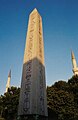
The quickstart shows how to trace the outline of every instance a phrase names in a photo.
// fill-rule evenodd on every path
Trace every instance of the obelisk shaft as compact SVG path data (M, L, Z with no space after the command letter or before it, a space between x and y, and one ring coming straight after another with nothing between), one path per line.
M26 41L26 45L24 55L24 59L23 68L22 77L21 88L19 104L19 109L18 113L20 116L23 115L38 115L47 116L47 105L46 88L45 74L44 57L44 49L43 40L42 23L42 19L37 10L35 8L30 15L29 20L27 35Z

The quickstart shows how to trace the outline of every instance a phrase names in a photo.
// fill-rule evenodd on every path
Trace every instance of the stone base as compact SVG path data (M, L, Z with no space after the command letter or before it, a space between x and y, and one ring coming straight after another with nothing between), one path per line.
M18 120L48 120L48 117L39 115L25 115L27 116L21 115L23 116L20 116Z

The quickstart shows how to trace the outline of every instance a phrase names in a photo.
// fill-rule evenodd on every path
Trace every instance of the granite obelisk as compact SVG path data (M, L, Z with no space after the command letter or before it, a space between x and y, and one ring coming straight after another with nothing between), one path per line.
M28 29L27 32L26 43L24 55L23 68L22 74L21 89L20 93L19 104L18 114L22 119L22 117L26 117L25 119L27 119L27 116L29 117L33 115L34 115L36 119L37 116L41 116L46 119L47 115L48 117L47 108L47 104L46 89L45 72L44 55L44 49L43 36L42 23L42 19L36 8L35 8L31 13L29 17ZM41 120L41 118L39 119Z

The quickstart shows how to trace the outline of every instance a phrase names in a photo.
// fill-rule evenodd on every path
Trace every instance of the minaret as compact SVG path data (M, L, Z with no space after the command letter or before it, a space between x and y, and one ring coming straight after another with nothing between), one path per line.
M21 118L21 120L22 120L22 117L26 117L30 118L30 116L35 116L35 120L37 116L41 116L44 118L42 119L40 117L40 120L41 120L46 119L48 115L47 110L47 104L46 89L45 72L44 55L44 49L43 36L42 23L42 19L40 15L37 10L38 9L34 9L31 13L29 17L28 31L27 32L26 45L24 55L23 67L22 76L21 89L20 94L19 105L18 114Z
M6 86L6 92L8 92L8 88L10 88L10 84L11 76L11 69L8 75L8 78Z
M74 54L73 50L71 53L72 63L73 67L73 71L74 75L78 75L78 69L76 60Z

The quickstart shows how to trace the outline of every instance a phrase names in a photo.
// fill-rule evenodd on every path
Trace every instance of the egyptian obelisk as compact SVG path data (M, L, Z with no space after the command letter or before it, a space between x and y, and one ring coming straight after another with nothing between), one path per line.
M23 119L28 120L27 117L27 115L29 119L32 116L34 116L34 119L36 119L41 116L42 118L42 120L46 119L47 115L48 117L47 109L47 105L46 88L45 73L44 56L44 49L43 36L42 23L42 19L36 8L31 12L31 13L29 17L28 29L27 32L26 43L24 55L23 68L22 74L21 89L20 93L19 104L18 115L20 116L21 120ZM39 119L41 120L41 118Z

